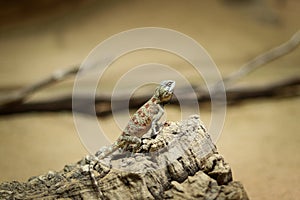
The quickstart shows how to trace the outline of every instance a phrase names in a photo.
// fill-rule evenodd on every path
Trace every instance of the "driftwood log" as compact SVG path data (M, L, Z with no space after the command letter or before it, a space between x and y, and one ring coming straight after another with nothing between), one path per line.
M204 126L196 114L180 122L166 122L155 139L147 138L143 138L141 147L136 154L130 154L117 151L100 162L96 161L94 156L88 156L75 164L65 166L63 170L56 172L51 171L44 175L32 177L25 183L21 183L16 181L10 182L5 182L0 184L0 199L196 199L221 200L225 199L244 200L248 199L247 195L241 183L232 180L232 175L230 166L225 162L223 157L218 153L216 147L212 142ZM96 162L93 168L93 172L98 183L98 188L91 180L89 169L90 163ZM104 147L97 154L106 149Z

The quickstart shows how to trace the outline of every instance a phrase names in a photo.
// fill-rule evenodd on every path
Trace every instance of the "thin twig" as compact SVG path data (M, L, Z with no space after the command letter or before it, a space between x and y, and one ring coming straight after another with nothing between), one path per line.
M225 86L226 87L235 82L257 69L257 68L262 66L289 53L298 47L300 43L300 31L297 31L288 41L264 53L259 55L248 62L241 66L239 70L232 73L228 76L222 79Z
M111 59L112 58L102 58L102 62L100 63L95 63L89 66L90 67L82 68L80 70L80 64L64 69L60 69L56 71L54 71L51 75L40 81L34 83L30 85L24 87L18 90L14 91L11 92L4 97L0 97L0 106L10 105L14 105L24 103L25 100L32 94L40 90L45 88L62 81L72 76L78 75L80 71L80 75L90 70L95 68L95 66L101 65L101 64L105 66Z
M79 66L75 66L66 69L62 69L58 70L53 73L48 77L42 80L20 89L16 91L13 91L9 94L8 94L0 100L0 105L4 106L7 105L16 104L20 104L24 102L30 95L37 91L66 79L68 77L77 73L79 69Z

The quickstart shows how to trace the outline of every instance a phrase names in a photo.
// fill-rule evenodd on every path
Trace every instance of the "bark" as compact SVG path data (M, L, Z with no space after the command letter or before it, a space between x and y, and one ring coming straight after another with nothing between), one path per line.
M137 153L130 156L125 152L115 152L100 162L96 161L93 156L88 156L75 164L65 166L63 170L56 172L51 171L44 175L32 177L25 183L15 182L7 182L0 184L0 199L207 199L211 200L232 199L248 200L246 192L241 183L232 180L232 174L230 166L225 162L223 157L218 153L216 147L212 142L204 126L196 114L180 122L166 122L155 139L143 137L142 144ZM89 172L89 167L91 162L96 162L93 169L93 173L98 183L97 187L91 180ZM101 153L107 147L103 147L97 154Z

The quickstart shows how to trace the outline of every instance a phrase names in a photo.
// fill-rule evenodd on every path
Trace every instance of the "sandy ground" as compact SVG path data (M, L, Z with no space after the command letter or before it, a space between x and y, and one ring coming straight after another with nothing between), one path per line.
M15 21L3 23L0 30L0 94L5 96L7 88L16 88L41 79L57 69L80 63L97 44L112 35L131 28L150 26L171 28L188 35L204 46L218 66L220 71L224 76L235 70L249 59L285 41L300 28L300 4L297 0L277 1L252 1L252 3L239 3L237 6L235 1L168 1L131 1L98 2L89 1L81 6L74 6L64 12L65 8L42 17L33 19L25 16L23 21ZM251 199L295 199L299 196L300 176L300 151L299 98L276 100L256 100L227 108L226 119L221 137L217 144L220 152L231 165L235 179L243 183ZM50 170L60 170L65 164L75 162L88 153L81 143L74 125L72 113L49 113L39 114L29 114L0 117L0 181L25 181L31 176L42 174ZM185 62L164 53L149 52L137 53L116 61L111 71L107 71L101 83L109 90L122 74L135 65L151 61L167 63L195 82L197 78ZM294 75L300 74L300 48L290 54L265 66L239 82L240 85L259 85ZM72 92L72 81L68 81L34 95L33 99L47 98ZM113 133L109 137L116 138L119 131L111 116L101 120L101 126ZM168 106L168 119L177 120L178 109ZM210 123L210 114L208 110L202 109L201 116L206 125ZM128 119L124 116L124 122Z

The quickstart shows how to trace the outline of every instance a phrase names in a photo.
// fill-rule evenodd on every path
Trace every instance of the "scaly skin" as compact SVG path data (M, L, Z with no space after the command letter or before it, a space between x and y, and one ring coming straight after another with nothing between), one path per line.
M141 107L136 111L130 119L127 125L119 137L111 146L107 151L99 155L98 159L102 159L106 157L115 151L120 148L126 150L129 144L134 144L138 147L141 142L140 138L152 128L152 135L156 135L156 129L158 125L158 122L164 113L164 109L163 108L164 104L168 103L173 95L173 91L175 86L175 82L170 80L162 82L156 89L154 95Z
M127 150L129 145L135 145L134 151L140 146L141 142L141 137L145 134L151 129L152 136L157 134L158 122L164 113L164 108L163 110L164 104L168 103L172 97L175 85L175 81L170 80L166 80L161 82L159 86L156 89L153 96L141 107L136 111L130 119L127 125L119 137L106 151L101 153L96 159L100 160L106 157L114 152L119 149ZM92 172L95 164L91 164L89 169L94 185L99 189L98 184L95 178L95 176ZM101 191L98 192L101 193Z

